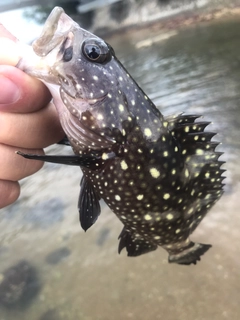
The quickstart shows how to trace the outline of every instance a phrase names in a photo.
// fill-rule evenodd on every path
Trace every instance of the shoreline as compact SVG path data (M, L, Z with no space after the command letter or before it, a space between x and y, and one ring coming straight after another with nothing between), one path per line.
M231 5L230 3L229 7L216 7L209 5L205 7L197 9L196 11L191 10L164 17L157 20L151 21L146 21L141 23L137 23L130 25L126 25L121 27L117 29L109 30L98 30L94 31L98 36L110 38L116 35L118 35L149 29L154 33L158 31L162 34L167 33L171 31L177 30L182 28L204 23L215 20L221 20L230 19L240 17L240 5Z

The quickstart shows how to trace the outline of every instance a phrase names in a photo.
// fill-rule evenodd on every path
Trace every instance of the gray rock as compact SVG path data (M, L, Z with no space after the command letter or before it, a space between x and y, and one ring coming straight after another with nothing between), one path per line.
M40 286L35 268L28 263L30 262L23 260L15 265L10 267L3 272L2 276L2 280L0 284L0 304L1 304L7 307L12 307L16 306L21 307L26 307L36 295L39 292Z

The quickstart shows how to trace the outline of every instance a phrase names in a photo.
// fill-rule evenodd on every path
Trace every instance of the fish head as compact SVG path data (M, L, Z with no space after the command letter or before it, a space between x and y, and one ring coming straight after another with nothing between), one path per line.
M74 99L84 99L86 103L85 108L87 104L92 105L107 96L112 87L117 86L117 75L110 71L117 66L109 68L109 64L114 64L114 52L110 45L100 38L89 32L83 29L66 14L63 9L59 7L55 7L47 19L40 37L34 41L32 45L33 53L31 53L31 57L28 55L20 61L18 67L27 73L42 80L49 88L52 93L51 85L56 85L61 87L62 91Z

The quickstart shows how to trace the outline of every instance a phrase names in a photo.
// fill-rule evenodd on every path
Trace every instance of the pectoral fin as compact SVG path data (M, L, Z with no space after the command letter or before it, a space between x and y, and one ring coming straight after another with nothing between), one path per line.
M76 166L80 166L91 169L92 170L99 170L104 163L109 159L115 158L115 154L113 152L106 154L104 154L104 158L102 154L103 153L95 152L91 152L90 154L74 155L47 155L27 154L20 151L15 152L25 158L30 159L42 161L53 163Z
M83 176L81 184L81 188L78 205L80 221L81 227L86 231L95 223L97 219L100 214L101 210L99 202L100 198L95 191L95 190L91 182L84 176Z
M122 231L119 236L120 242L119 241L118 254L119 252L119 255L123 248L127 247L126 248L128 255L129 256L133 257L141 255L157 249L157 245L151 243L143 238L140 235L136 235L128 231L124 227Z

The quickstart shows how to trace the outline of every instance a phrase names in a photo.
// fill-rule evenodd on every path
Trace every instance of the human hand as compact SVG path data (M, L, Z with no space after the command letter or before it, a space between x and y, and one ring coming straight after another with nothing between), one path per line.
M43 154L43 148L59 141L65 136L60 125L56 110L53 104L49 103L51 96L47 88L39 80L32 78L20 70L14 67L18 63L20 56L19 46L17 44L17 39L13 36L0 24L0 209L12 203L19 197L20 189L19 180L36 172L42 167L43 163L39 161L27 160L14 153L18 150L26 153Z

